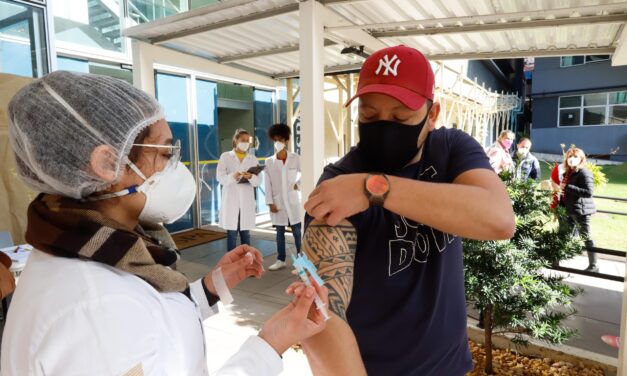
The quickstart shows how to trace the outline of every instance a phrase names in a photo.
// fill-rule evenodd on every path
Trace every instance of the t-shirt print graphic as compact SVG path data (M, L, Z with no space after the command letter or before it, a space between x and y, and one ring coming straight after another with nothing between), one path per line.
M409 268L414 262L419 263L427 263L429 254L436 250L440 253L444 251L448 245L454 241L456 236L451 234L445 233L428 226L418 223L404 217L393 214L394 218L394 226L393 237L389 242L389 259L388 276L392 276L401 272ZM431 180L437 173L434 167L430 165L420 176L422 180Z

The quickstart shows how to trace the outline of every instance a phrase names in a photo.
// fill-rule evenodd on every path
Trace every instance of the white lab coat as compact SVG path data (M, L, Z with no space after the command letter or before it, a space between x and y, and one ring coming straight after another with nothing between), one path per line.
M201 279L190 285L194 303L181 293L160 293L139 277L97 262L56 257L34 250L20 278L10 306L2 341L0 374L4 376L35 376L124 375L132 369L141 368L144 375L208 375L202 321L206 317L217 312L217 306L210 307L202 289ZM256 336L251 336L242 347L219 371L217 375L276 375L282 371L281 358L267 343Z
M288 219L290 224L297 224L301 222L303 218L303 213L300 189L295 191L294 186L300 184L301 171L300 170L300 155L289 152L285 164L274 155L266 160L266 167L264 171L266 175L265 183L266 203L276 205L279 213L271 213L270 215L273 225L278 226L288 226Z
M249 153L241 162L237 157L234 151L230 151L221 154L217 167L217 178L222 187L222 198L219 219L219 224L223 229L230 230L237 230L238 222L238 214L240 214L240 230L250 230L255 228L256 206L254 192L254 188L260 185L260 177L253 174L249 184L238 184L234 177L236 172L245 172L250 168L258 165L257 159Z

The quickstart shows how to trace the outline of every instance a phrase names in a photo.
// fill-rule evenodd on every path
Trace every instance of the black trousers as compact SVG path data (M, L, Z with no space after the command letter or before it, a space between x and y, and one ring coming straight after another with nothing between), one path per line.
M579 235L583 239L584 239L590 265L597 265L597 255L595 252L591 252L591 248L594 247L594 243L590 237L590 231L591 215L580 215L573 213L569 215L569 221L574 227L574 233Z

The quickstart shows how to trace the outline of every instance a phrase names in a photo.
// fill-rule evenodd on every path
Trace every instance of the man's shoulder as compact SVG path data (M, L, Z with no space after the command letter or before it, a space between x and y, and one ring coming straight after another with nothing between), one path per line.
M365 172L363 162L359 154L357 147L354 147L343 157L335 163L328 164L324 169L319 181L319 183L323 181L334 177L339 175L355 173Z

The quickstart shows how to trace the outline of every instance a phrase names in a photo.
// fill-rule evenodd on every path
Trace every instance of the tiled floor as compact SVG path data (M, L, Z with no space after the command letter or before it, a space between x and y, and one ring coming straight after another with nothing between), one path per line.
M242 282L232 291L234 302L228 306L218 315L211 317L204 322L205 335L207 346L209 369L215 371L233 354L250 335L255 335L266 320L291 301L285 293L287 286L296 280L288 268L272 272L267 269L276 259L276 243L271 240L271 236L257 234L252 237L252 246L260 250L264 256L264 266L266 270L261 279L250 278ZM208 244L198 246L181 251L182 257L178 270L184 273L191 281L200 278L207 274L224 253L226 246L226 240L222 239ZM283 375L311 375L304 353L292 350L283 355L284 370ZM288 237L288 249L293 247Z

